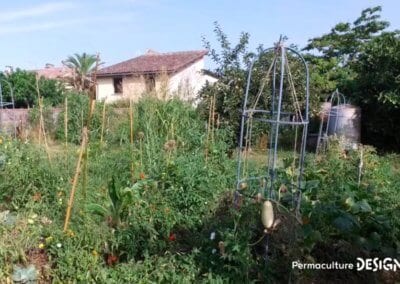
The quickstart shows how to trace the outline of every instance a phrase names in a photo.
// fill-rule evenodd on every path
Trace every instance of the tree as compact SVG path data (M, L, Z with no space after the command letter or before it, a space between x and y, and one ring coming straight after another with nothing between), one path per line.
M355 62L365 46L373 39L381 34L389 25L389 22L380 20L381 7L377 6L363 10L360 17L356 19L353 23L343 22L337 24L331 29L330 33L310 39L307 46L302 50L311 52L306 56L310 64L311 82L311 93L321 101L338 88L344 93L350 94L354 90L353 81L355 77L354 70L351 66L353 62ZM313 108L314 113L318 112L318 105L314 105Z
M203 45L209 51L211 58L217 66L212 72L216 74L219 78L216 83L205 86L199 94L202 100L199 106L199 110L206 119L209 115L209 111L210 101L215 98L215 111L218 115L222 127L228 129L229 137L229 143L232 147L237 144L235 136L239 131L240 123L240 112L242 107L243 93L245 88L247 68L249 61L254 54L248 52L247 50L249 39L249 34L244 32L240 34L239 42L234 46L230 43L227 36L222 30L218 22L214 22L214 31L220 46L219 50L212 48L210 42L203 37Z
M389 22L380 20L381 6L378 6L366 9L361 12L361 16L352 23L339 23L332 28L330 33L309 40L308 45L303 49L307 51L318 51L324 59L337 58L339 66L344 66L349 62L357 58L357 56L365 45L377 36L389 26Z
M92 74L98 66L98 56L85 53L79 54L75 53L73 56L69 56L63 63L68 67L72 69L74 73L73 72L74 78L73 76L72 84L76 90L81 92L83 91L87 91L91 88L93 84L92 79Z
M394 133L399 132L400 119L399 115L400 99L400 88L398 76L400 72L400 56L399 33L386 31L389 26L387 21L380 20L381 6L363 10L360 17L352 23L339 23L327 34L311 39L304 50L313 52L307 56L311 63L311 84L312 94L322 97L321 93L326 96L338 88L346 95L349 101L361 107L362 111L362 142L373 145L381 149L400 151L400 137Z
M354 80L353 89L353 96L356 103L362 107L363 113L362 133L364 140L382 149L400 151L400 110L400 32L387 32L375 38L365 46L357 61L351 65L357 75Z
M3 80L8 81L13 89L13 94L15 103L15 107L20 108L32 107L37 104L37 100L38 96L36 88L36 73L18 69L8 74L0 73L0 82L2 85L2 89L3 101L11 102L10 90L8 84L5 84ZM63 101L63 97L64 89L61 83L56 80L47 79L42 77L40 77L38 83L40 95L44 98L45 102L53 106L57 105Z
M203 42L205 47L209 52L213 61L216 65L214 72L219 78L217 82L211 85L204 87L200 93L202 100L199 108L205 118L209 117L209 107L211 100L215 100L215 111L222 127L227 128L230 134L228 142L232 148L237 145L241 119L241 114L247 82L248 70L252 61L256 59L253 66L248 99L248 106L253 105L270 66L273 61L273 51L266 52L263 46L259 45L257 49L253 52L248 51L248 45L250 36L247 32L242 32L236 45L232 45L227 36L222 30L216 21L214 31L220 46L218 49L211 48L210 42L203 38ZM305 92L305 75L303 63L288 54L289 61L294 83L299 100L304 102ZM263 88L262 97L258 102L264 104L263 109L269 109L271 100L270 92L271 88L270 80ZM259 124L252 128L253 137L265 136L268 131L268 124ZM291 109L293 106L291 99L286 99L282 103L286 110ZM286 82L284 85L284 92L288 94L290 88ZM280 65L275 72L279 73ZM294 45L289 47L297 49Z

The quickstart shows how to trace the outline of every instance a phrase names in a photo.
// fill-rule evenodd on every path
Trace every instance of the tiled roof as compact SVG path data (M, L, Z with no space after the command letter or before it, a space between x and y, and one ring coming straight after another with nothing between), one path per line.
M47 79L63 79L68 77L72 77L73 73L73 72L70 68L66 67L56 67L50 66L52 67L47 67L43 69L39 69L34 71L35 73L39 75L39 77L43 77Z
M200 50L196 51L188 51L164 53L158 53L153 51L149 51L145 54L123 62L101 69L97 73L98 76L120 75L131 74L140 74L159 73L163 72L172 73L176 72L196 62L201 59L207 54L207 50Z

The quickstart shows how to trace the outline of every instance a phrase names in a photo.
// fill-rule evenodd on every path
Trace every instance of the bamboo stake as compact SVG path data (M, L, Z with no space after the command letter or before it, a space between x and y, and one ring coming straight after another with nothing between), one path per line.
M215 109L216 97L214 93L212 101L212 116L211 121L212 125L211 132L212 130L211 135L211 143L214 144L214 134L215 130L214 132L215 126Z
M211 120L212 104L212 100L210 99L209 111L209 115L207 125L207 132L205 144L205 160L207 163L208 157L208 147L210 134Z
M132 99L130 99L129 104L129 108L130 124L130 141L132 147L133 144L133 114L132 103Z
M87 185L88 167L88 155L89 153L87 145L86 144L83 158L83 169L82 186L82 194L84 199L86 199L86 195L87 189L86 191Z
M88 134L88 129L90 126L92 116L94 111L95 105L95 87L93 90L93 86L96 87L96 82L97 72L99 64L99 56L97 53L97 59L96 63L95 70L92 74L93 78L93 83L91 87L89 87L89 107L88 118L85 123L87 125L83 125L83 112L82 115L82 132L81 136L82 138L80 150L75 172L74 177L67 209L66 214L64 225L64 232L67 231L71 213L73 203L77 185L81 170L82 163L82 159L85 159L85 163L87 163L87 155L83 155L88 153L88 143L89 139Z
M134 126L133 107L132 100L130 97L129 104L129 108L130 126L130 137L131 155L131 173L132 181L134 178L134 156L133 152L134 138L134 131L133 126Z
M105 122L106 112L106 105L105 100L103 104L102 117L101 132L100 142L102 146L103 145L103 141L104 129Z
M35 79L36 84L36 88L38 100L39 112L39 146L41 142L41 137L43 134L43 138L45 146L46 154L47 154L50 165L51 165L51 158L47 141L45 129L43 114L43 103L41 95L40 96L39 81L38 77L37 75Z
M64 126L65 142L65 149L67 152L68 144L68 99L69 98L65 97L65 104L64 121Z
M360 153L360 160L358 168L358 187L360 187L362 175L363 168L364 162L363 158L364 154L364 150L363 146L361 146Z
M72 185L70 196L68 203L65 220L63 229L65 233L67 230L71 214L71 210L73 205L78 179L81 171L81 164L84 152L87 145L88 137L88 131L86 125L82 130L82 138L80 150L75 172L73 180Z
M66 95L65 99L65 103L64 118L64 126L65 144L65 156L66 168L69 173L69 163L68 146L68 99Z

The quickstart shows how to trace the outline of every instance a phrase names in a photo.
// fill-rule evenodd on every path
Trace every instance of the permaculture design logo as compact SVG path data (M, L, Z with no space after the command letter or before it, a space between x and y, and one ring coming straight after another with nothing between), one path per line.
M387 257L383 259L377 258L362 258L358 257L355 263L342 263L335 261L328 263L303 263L298 260L292 262L292 269L307 270L351 270L356 269L357 271L361 271L366 270L375 272L379 270L394 271L400 270L400 260L395 258Z

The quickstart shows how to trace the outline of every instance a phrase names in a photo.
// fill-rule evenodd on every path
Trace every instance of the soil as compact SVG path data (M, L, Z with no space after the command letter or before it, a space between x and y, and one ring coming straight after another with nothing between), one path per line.
M49 259L47 254L45 250L44 249L34 248L30 248L26 253L26 258L28 263L34 265L39 273L39 275L38 279L39 279L38 283L43 284L51 283L50 270L51 268L49 264Z

